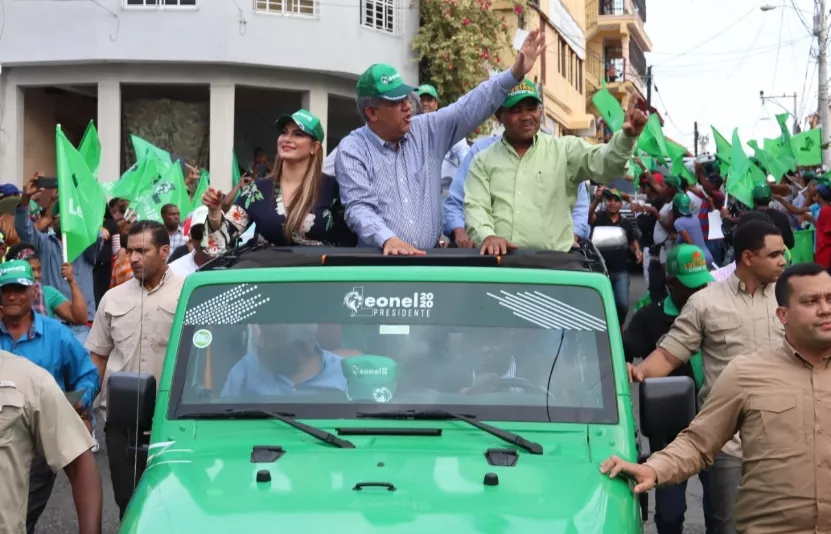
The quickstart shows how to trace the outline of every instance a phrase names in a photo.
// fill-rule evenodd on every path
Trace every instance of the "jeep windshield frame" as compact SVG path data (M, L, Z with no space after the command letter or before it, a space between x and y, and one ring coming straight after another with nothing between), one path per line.
M619 420L618 392L627 386L621 377L626 377L619 330L612 328L597 336L598 387L602 394L602 406L539 406L508 404L414 404L345 401L292 403L286 397L264 398L259 402L193 402L192 394L188 399L188 382L194 379L191 367L191 344L201 322L186 319L187 313L193 310L192 298L206 291L213 293L233 286L256 284L263 298L268 298L265 286L287 288L282 284L313 284L318 287L331 286L342 311L348 312L339 290L349 284L394 284L404 286L415 284L466 284L470 289L499 284L505 289L538 286L556 291L566 288L580 289L587 298L598 300L596 318L607 324L614 311L613 296L606 276L585 271L451 266L446 267L430 266L418 270L388 266L308 268L300 267L225 269L196 273L187 279L181 298L187 305L178 308L160 389L169 395L165 416L170 420L185 419L202 414L221 413L227 410L266 410L295 413L298 419L358 419L358 413L385 410L445 410L455 412L480 414L480 419L531 422L556 422L590 424L616 424ZM395 322L386 318L382 324ZM553 364L561 365L555 356Z

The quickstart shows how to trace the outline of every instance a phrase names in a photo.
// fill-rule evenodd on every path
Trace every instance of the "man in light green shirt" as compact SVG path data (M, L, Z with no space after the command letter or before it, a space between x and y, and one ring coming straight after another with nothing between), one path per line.
M634 97L630 102L623 131L614 134L607 145L593 145L574 136L556 137L539 131L542 112L541 100L534 84L526 79L511 91L496 116L505 128L504 137L473 158L465 184L464 206L466 230L475 244L481 247L481 254L505 254L508 250L523 247L562 251L570 250L574 242L572 223L572 209L576 201L579 183L586 180L607 183L624 175L627 161L631 158L638 137L646 122L646 116L634 107Z

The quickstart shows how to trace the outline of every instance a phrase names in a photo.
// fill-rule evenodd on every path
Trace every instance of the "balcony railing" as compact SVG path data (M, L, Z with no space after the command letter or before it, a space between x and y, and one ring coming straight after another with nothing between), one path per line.
M647 68L647 63L643 52L634 40L629 40L629 57L630 67L642 78L645 76Z
M586 62L585 66L587 72L592 78L598 82L604 78L604 65L603 58L598 54L590 50L587 50L586 55Z
M646 22L646 0L629 0L634 8L630 9L627 6L627 0L599 0L597 13L602 16L620 16L633 14L632 11L640 17L643 22ZM587 6L588 12L587 25L590 25L590 18L595 9L592 3Z
M646 0L632 0L633 5L636 13L641 19L645 23L647 19Z
M592 0L587 4L586 11L586 23L587 29L597 26L597 21L599 13L598 0Z

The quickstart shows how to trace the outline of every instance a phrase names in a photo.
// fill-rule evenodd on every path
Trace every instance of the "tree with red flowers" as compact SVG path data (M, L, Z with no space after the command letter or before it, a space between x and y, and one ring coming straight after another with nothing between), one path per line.
M421 26L412 44L417 58L427 69L427 81L437 88L441 101L446 104L453 102L489 77L490 71L501 71L507 66L500 64L500 52L510 47L512 41L506 16L511 16L510 12L492 10L492 0L420 0L419 5L420 10ZM509 0L514 13L520 17L526 8L527 0Z

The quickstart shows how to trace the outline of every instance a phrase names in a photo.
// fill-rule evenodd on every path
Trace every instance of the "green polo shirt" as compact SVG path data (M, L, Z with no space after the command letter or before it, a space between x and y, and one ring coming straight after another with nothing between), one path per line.
M577 199L578 185L587 179L604 184L624 176L627 162L631 158L637 139L628 137L623 131L615 133L608 144L594 145L574 136L556 137L540 132L535 137L532 147L520 158L512 146L503 138L475 156L466 179L464 201L466 229L476 245L493 235L505 238L518 246L563 251L571 250L573 241L572 209Z

